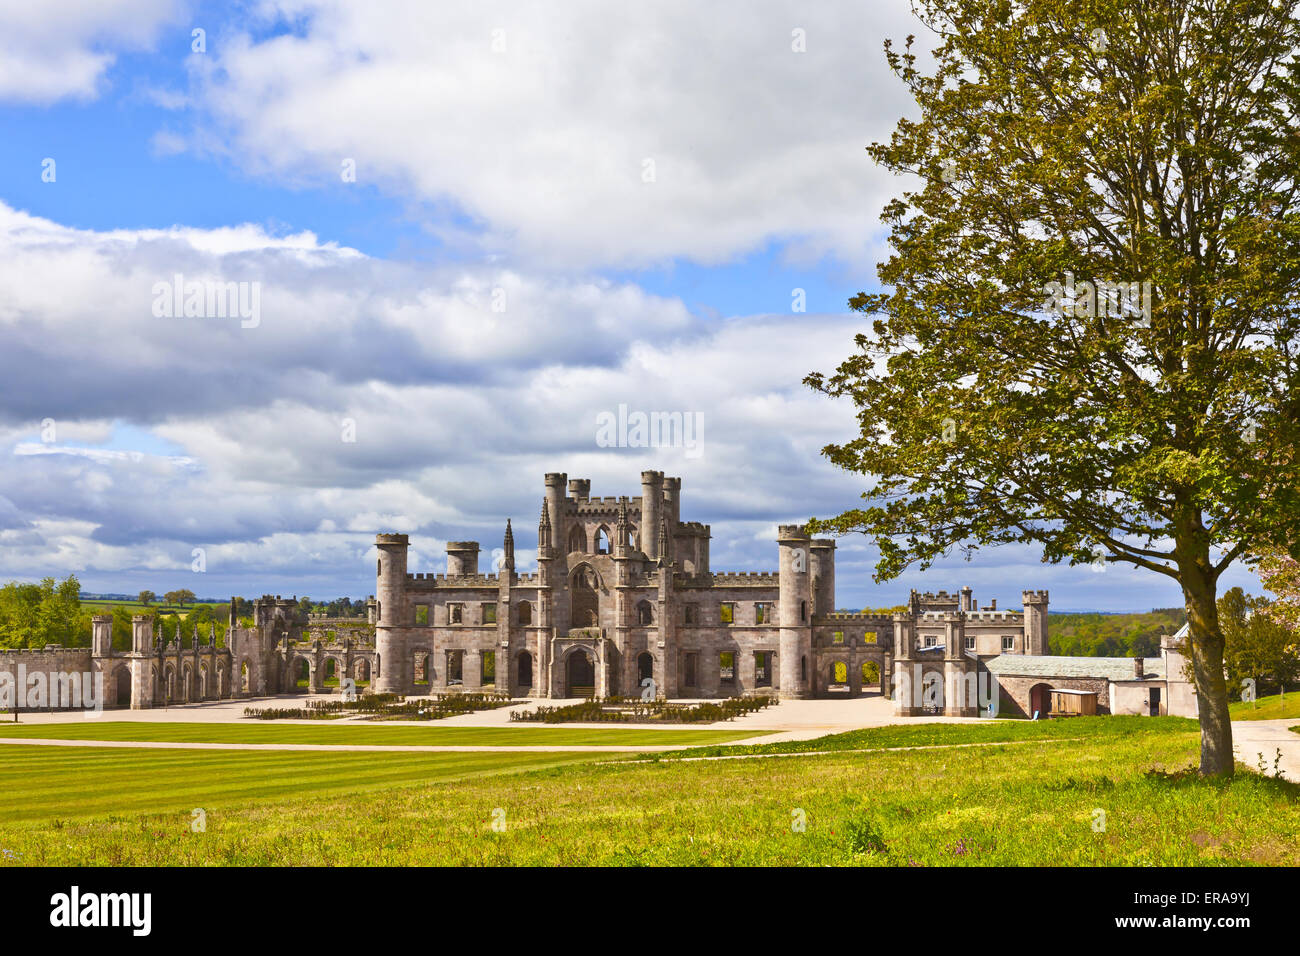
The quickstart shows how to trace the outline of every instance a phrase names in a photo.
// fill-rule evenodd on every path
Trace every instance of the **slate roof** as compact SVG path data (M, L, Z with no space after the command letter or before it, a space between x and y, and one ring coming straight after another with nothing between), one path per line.
M1135 679L1134 659L1126 657L1097 657L1014 655L1004 654L986 661L986 665L993 674L1009 676L1075 678L1086 678L1122 681ZM1165 666L1163 657L1143 658L1143 679L1165 679Z

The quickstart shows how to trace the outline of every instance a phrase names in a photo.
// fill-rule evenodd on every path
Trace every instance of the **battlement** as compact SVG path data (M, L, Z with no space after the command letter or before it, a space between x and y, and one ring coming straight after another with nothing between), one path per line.
M574 507L570 509L571 513L586 514L617 515L621 502L626 501L629 509L629 519L634 520L639 519L642 500L641 496L630 497L624 496L587 497L576 502Z
M1008 621L1021 622L1023 618L1023 612L1003 610L994 611L986 610L984 611L966 612L966 618L967 622L988 621Z
M498 573L458 575L439 573L407 573L406 578L408 583L439 587L498 587L502 579Z
M779 584L779 574L775 572L713 572L711 576L713 586L752 585L775 586Z
M1049 590L1026 590L1022 592L1022 601L1027 604L1047 603L1049 598Z
M376 545L394 545L409 546L409 537L407 534L393 533L381 533L376 535Z
M873 624L883 626L893 624L893 616L889 615L869 614L864 614L860 612L830 612L814 616L813 623L838 623Z
M802 524L786 524L778 526L778 540L796 538L808 539L809 536L806 530L806 526Z

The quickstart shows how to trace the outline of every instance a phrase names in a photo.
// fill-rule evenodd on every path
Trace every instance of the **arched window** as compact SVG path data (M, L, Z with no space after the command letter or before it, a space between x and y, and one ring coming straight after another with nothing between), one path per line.
M532 621L532 607L531 603L527 601L522 601L518 606L518 625L531 625Z
M608 554L612 553L611 540L609 532L607 528L603 526L597 530L595 553L600 554Z
M569 544L568 548L569 552L586 552L587 548L587 542L584 529L580 526L575 526L571 531L569 537Z
M637 606L637 618L639 626L651 626L654 622L653 608L649 601L643 600Z

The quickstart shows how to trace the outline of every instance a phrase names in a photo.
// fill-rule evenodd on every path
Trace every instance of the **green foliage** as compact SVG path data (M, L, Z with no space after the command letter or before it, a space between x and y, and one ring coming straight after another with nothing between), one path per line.
M52 577L45 578L38 584L28 584L12 581L0 588L0 648L40 648L52 643L67 647L88 646L90 642L90 614L80 606L80 583L74 574L59 583Z
M1176 632L1186 620L1186 611L1181 608L1157 609L1147 613L1108 614L1094 613L1049 614L1048 618L1049 640L1049 653L1054 655L1104 657L1138 657L1151 658L1160 656L1160 634Z
M1177 580L1187 600L1196 681L1204 718L1203 773L1233 772L1221 631L1214 608L1219 576L1241 556L1273 547L1300 555L1300 194L1292 185L1300 156L1300 8L1267 0L1168 0L1150 5L1103 0L917 0L915 7L939 42L932 59L886 43L886 59L916 104L889 140L867 148L878 165L905 178L904 192L883 209L893 253L877 270L881 292L859 294L849 304L871 318L854 351L831 375L811 373L808 385L854 404L859 434L823 450L833 464L864 477L863 506L811 523L813 532L864 532L879 550L876 580L894 579L910 565L1008 543L1035 544L1048 562L1129 564Z
M1255 692L1260 695L1265 688L1284 687L1295 681L1300 674L1300 649L1291 630L1268 612L1272 603L1265 598L1250 596L1237 586L1225 593L1218 601L1219 618L1225 634L1225 663L1227 667L1229 693L1236 699L1241 699L1245 680L1255 680Z

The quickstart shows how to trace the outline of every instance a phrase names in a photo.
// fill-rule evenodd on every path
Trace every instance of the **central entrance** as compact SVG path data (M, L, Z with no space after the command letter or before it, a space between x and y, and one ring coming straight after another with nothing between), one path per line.
M578 649L570 654L567 664L567 680L566 697L584 697L589 698L595 696L595 663L589 652L583 649Z

